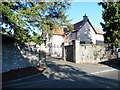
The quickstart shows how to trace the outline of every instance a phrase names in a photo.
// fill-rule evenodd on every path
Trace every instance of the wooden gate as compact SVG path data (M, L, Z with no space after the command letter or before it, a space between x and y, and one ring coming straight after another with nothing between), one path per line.
M68 45L70 46L65 46L65 57L66 61L74 62L74 58L73 54L74 48L73 50L73 45Z

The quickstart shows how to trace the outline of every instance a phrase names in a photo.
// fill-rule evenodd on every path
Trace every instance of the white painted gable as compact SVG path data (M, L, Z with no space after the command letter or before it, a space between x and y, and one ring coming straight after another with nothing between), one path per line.
M83 25L80 25L80 28L79 26L76 32L70 32L67 36L67 40L69 44L72 40L79 40L81 44L95 44L104 43L104 37L101 30L101 33L99 29L99 34L98 32L97 34L98 30L97 32L96 30L91 24L89 20L87 20L83 22Z
M95 36L96 38L96 33L95 32L91 26L88 22L89 21L85 22L85 23L79 30L78 28L77 36L77 40L81 41L82 42L86 42L84 43L89 44L93 42L95 44L96 43Z

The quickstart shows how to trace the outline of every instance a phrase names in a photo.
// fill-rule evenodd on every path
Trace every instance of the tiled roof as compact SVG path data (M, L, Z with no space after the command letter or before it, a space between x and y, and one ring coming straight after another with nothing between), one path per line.
M83 25L84 21L84 20L81 21L74 24L74 31L73 32L75 32L75 30L76 30ZM97 34L99 34L103 35L105 33L102 31L98 28L94 28L89 20L87 20L93 28Z
M55 27L53 30L53 34L56 35L64 35L64 32L65 28L61 27Z
M96 33L98 34L102 34L103 35L105 33L98 28L95 28Z
M84 21L83 20L74 24L74 29L76 30L81 26L82 26Z

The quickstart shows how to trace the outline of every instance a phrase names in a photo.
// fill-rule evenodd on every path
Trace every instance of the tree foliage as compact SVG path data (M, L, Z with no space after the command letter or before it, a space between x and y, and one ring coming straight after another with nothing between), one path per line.
M120 42L120 0L119 2L115 2L116 0L115 1L113 0L113 2L100 2L99 5L101 5L103 8L104 9L102 13L102 17L105 23L101 23L103 30L104 32L105 30L104 38L105 36L105 42L112 43L116 42Z
M41 45L43 42L43 40L40 40L43 38L38 34L36 33L32 36L31 36L29 40L36 43L36 44Z
M13 35L16 39L21 40L23 42L27 40L29 36L29 32L31 31L33 32L36 30L34 29L35 27L39 30L46 33L47 32L53 33L52 32L52 28L53 30L54 26L66 26L70 25L69 20L67 20L67 15L65 15L66 10L70 7L70 3L66 2L44 2L44 0L41 1L43 2L34 2L33 0L29 0L29 2L25 2L22 0L18 1L20 2L16 2L13 0L11 2L8 0L2 0L4 1L0 2L0 6L2 14L2 24L6 25L6 27L9 27L9 31L12 31L12 29L14 33Z

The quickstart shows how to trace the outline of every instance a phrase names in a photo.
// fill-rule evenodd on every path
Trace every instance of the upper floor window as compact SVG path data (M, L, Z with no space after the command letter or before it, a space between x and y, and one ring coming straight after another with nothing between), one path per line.
M90 44L93 44L93 42L90 42Z
M90 31L90 29L87 30Z
M80 44L85 44L85 41L80 41Z

